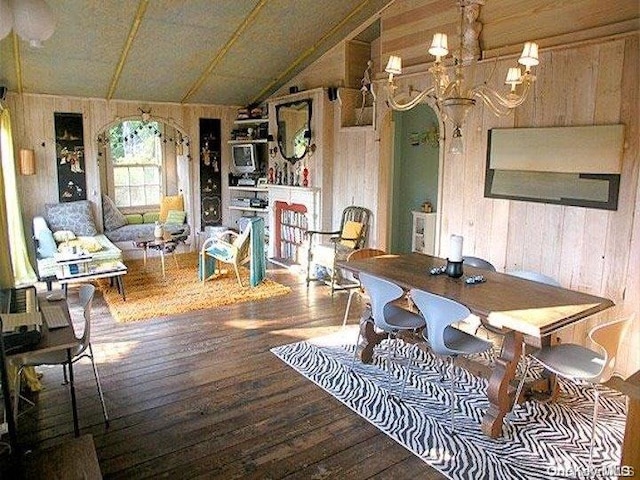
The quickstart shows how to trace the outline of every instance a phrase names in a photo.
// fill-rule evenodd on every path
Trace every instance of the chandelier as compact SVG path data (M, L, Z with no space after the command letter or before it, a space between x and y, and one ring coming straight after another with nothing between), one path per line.
M401 103L404 95L396 94L397 86L393 77L402 73L402 58L391 54L385 70L389 75L387 89L388 105L394 110L405 111L413 108L428 97L432 98L445 119L449 120L453 125L453 132L450 147L450 153L462 153L462 126L466 116L478 99L482 100L496 116L506 115L526 101L535 78L531 71L532 67L538 65L538 44L531 42L526 42L517 64L524 66L524 71L518 66L508 68L505 84L510 86L509 92L502 94L488 86L488 79L478 85L468 86L465 80L465 69L475 62L479 54L479 33L482 26L477 20L482 0L460 0L460 34L458 50L454 53L453 78L449 76L449 68L443 64L443 58L449 54L447 34L435 33L428 52L435 57L434 63L428 70L432 78L432 85L413 97L414 90L409 92L410 99L405 103Z
M54 31L55 27L55 20L50 8L44 0L0 0L0 40L7 36L12 29L24 40L29 42L30 46L38 48L42 46L42 42L50 38Z

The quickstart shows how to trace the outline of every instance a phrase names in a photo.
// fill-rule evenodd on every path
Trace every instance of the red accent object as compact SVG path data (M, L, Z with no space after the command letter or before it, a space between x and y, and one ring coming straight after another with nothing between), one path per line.
M270 167L269 170L269 183L272 184L274 183L274 171L273 167Z
M309 174L308 168L305 166L303 169L303 187L307 187L309 186L309 182L308 178Z

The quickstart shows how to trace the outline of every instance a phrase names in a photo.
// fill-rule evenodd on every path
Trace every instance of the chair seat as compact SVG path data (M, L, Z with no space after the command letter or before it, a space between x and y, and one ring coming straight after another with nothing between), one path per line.
M234 253L233 249L221 243L217 243L212 246L206 249L208 255L222 259L228 259L232 258Z
M66 349L57 350L46 352L27 352L19 356L18 361L20 365L26 366L55 365L63 364L67 362L68 358ZM81 344L79 343L75 348L71 349L71 357L74 358L84 350Z
M538 351L531 354L533 358L544 366L549 370L564 377L589 381L597 378L602 371L604 360L603 356L583 346L572 344L561 344L549 347L545 347Z
M384 309L384 321L395 330L412 330L424 327L425 325L425 320L419 315L393 304L387 304Z
M451 326L447 326L443 333L444 345L452 351L456 351L461 354L470 355L480 353L492 348L493 344L490 342ZM426 329L423 335L426 341L429 342Z

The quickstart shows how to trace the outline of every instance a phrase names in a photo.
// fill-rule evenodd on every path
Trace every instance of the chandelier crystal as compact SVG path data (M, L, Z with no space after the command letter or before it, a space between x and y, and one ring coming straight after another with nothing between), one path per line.
M453 77L448 76L451 68L444 65L443 60L449 53L447 34L435 33L428 52L435 57L434 63L428 70L432 80L431 86L413 96L411 91L409 100L403 103L404 95L396 94L398 87L393 76L402 74L402 58L392 54L385 69L388 74L387 95L388 104L393 110L404 111L412 109L428 97L433 98L442 115L453 124L454 130L451 153L461 153L462 137L461 129L467 114L480 98L497 117L506 115L526 101L531 91L531 86L536 78L531 69L538 64L538 44L526 41L517 66L508 69L505 84L510 87L508 92L502 94L488 86L488 80L473 86L467 85L464 72L475 60L465 63L465 51L470 47L464 43L470 36L468 32L479 23L473 22L479 13L480 1L464 0L460 2L461 17L459 47L454 54ZM469 8L475 8L471 22L465 22L465 11Z

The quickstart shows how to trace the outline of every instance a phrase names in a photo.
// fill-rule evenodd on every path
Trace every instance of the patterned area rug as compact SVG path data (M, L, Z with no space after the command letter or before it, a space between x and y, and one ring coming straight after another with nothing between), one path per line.
M593 467L588 472L588 460L593 402L592 390L561 382L561 395L556 403L527 402L517 407L505 420L502 439L492 439L483 434L480 428L481 419L487 408L486 392L487 382L456 366L456 393L458 408L455 414L456 433L452 436L449 429L449 411L450 401L448 377L444 383L439 382L443 361L414 347L403 346L402 354L412 354L417 360L410 369L409 379L403 397L399 396L407 366L393 363L391 391L387 383L386 353L377 349L374 364L366 365L356 361L353 371L348 372L353 354L353 346L343 345L356 335L339 335L276 347L271 351L291 367L312 381L416 455L451 479L528 479L571 478L591 476L608 476L619 465L625 420L625 397L608 389L601 397Z
M153 251L147 259L147 263L145 267L142 260L127 260L128 273L123 277L126 296L125 302L115 287L110 287L108 279L100 280L98 284L113 317L117 322L126 322L154 318L238 303L264 299L289 293L291 289L267 278L257 287L249 287L249 269L242 268L240 272L244 287L239 286L232 265L228 271L217 278L209 280L204 283L198 280L197 270L198 258L197 253L177 254L178 267L170 254L165 256L165 279L162 275L160 257Z

